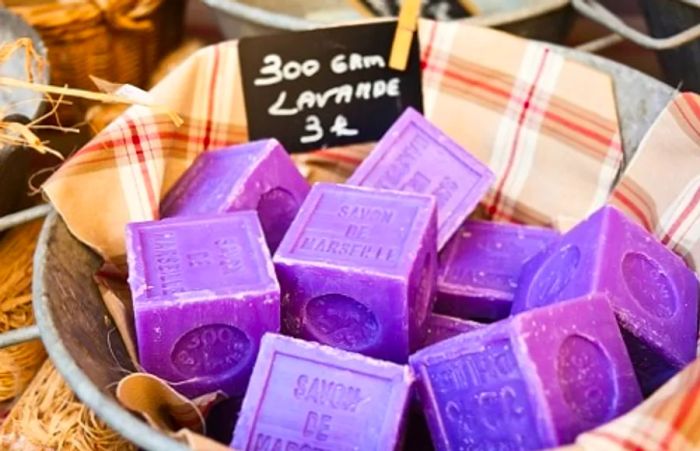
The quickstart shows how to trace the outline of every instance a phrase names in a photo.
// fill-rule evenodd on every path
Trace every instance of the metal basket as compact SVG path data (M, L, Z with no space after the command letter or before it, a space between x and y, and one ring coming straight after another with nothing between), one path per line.
M99 257L72 236L63 222L55 213L51 213L43 228L35 255L33 289L34 308L38 326L15 331L0 336L0 346L6 346L35 338L40 334L46 348L56 367L79 398L117 432L144 449L155 451L186 451L187 447L162 433L151 428L143 421L118 404L110 387L124 375L121 368L131 368L131 364L118 334L110 334L110 328L103 319L108 315L92 276L101 263ZM554 50L583 63L609 73L615 80L622 135L627 158L633 153L646 131L674 93L671 87L627 67L584 52L553 46ZM47 212L48 206L43 207L8 218L0 218L0 229Z

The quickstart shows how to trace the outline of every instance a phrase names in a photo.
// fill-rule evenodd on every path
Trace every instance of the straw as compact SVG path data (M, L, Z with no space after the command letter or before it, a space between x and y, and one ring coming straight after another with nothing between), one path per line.
M36 135L35 131L44 128L52 128L60 131L78 133L79 129L68 127L63 127L58 120L57 110L60 105L69 103L63 100L65 96L97 101L108 104L142 105L152 109L157 113L167 115L177 127L182 125L183 121L177 114L165 106L152 104L141 100L111 93L103 93L65 87L36 83L34 68L41 68L46 63L36 51L31 40L27 38L21 38L13 42L0 44L0 65L18 51L23 51L25 55L25 80L6 77L0 77L0 88L4 87L12 89L26 89L45 94L46 99L52 106L48 112L26 124L20 122L3 119L4 114L0 114L0 146L13 146L30 148L42 154L51 154L62 159L61 153L49 146ZM49 117L55 117L59 125L55 126L40 125ZM59 100L54 100L50 95L57 95Z
M11 411L6 421L0 427L0 449L43 450L107 451L118 450L135 450L136 448L107 427L95 414L82 404L77 399L50 361L46 360L33 381Z
M34 321L31 300L31 278L34 248L43 221L38 220L15 228L6 234L0 242L0 333L31 325ZM17 397L29 383L46 356L41 342L37 340L0 350L0 403Z

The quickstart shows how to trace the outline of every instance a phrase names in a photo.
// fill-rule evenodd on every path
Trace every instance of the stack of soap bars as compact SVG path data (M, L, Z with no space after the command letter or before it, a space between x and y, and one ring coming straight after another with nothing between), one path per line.
M217 391L243 399L231 445L234 449L270 451L394 450L401 446L411 417L418 411L427 424L435 450L536 449L571 443L578 434L627 412L694 358L698 313L698 284L694 272L655 238L612 207L603 207L563 236L547 228L472 220L468 218L494 182L492 171L410 108L390 129L346 184L307 184L280 143L270 139L203 153L166 196L161 209L162 220L128 224L126 238L139 356L143 368L169 382L189 398Z

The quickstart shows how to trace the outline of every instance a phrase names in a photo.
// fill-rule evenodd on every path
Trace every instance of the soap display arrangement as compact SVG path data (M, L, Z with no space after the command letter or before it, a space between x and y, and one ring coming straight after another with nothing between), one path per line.
M435 450L538 449L569 443L580 433L626 413L694 358L698 317L698 283L694 273L664 245L613 207L604 207L566 233L531 226L488 222L469 218L495 179L492 171L411 108L398 119L345 184L307 184L282 146L274 138L203 153L170 191L161 207L161 220L127 225L127 252L140 362L145 370L171 382L174 388L190 398L218 391L244 399L230 446L238 450L395 450L402 442L410 411L424 414Z

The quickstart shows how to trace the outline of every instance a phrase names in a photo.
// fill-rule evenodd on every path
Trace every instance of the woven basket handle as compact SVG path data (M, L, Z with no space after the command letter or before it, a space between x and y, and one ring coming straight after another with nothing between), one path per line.
M678 47L700 38L700 23L679 33L665 38L654 38L632 28L626 24L618 17L602 5L596 0L572 0L572 6L582 15L602 25L618 35L642 47L654 50L664 50ZM696 0L675 0L693 6L700 7L700 3Z
M149 17L163 2L163 0L144 0L140 1L131 9L123 9L121 0L91 0L102 12L105 18L112 27L125 30L147 30L152 28L153 24Z

